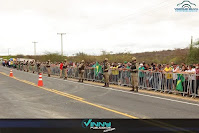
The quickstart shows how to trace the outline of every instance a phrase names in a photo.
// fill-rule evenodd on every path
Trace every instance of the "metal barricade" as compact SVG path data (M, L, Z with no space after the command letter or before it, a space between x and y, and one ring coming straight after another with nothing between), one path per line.
M199 74L177 73L168 73L158 72L148 71L142 70L144 71L138 71L138 85L139 89L144 89L162 92L165 93L180 94L183 96L187 96L198 97L199 79ZM122 70L122 69L111 69L109 70L110 78L110 83L112 84L124 86L128 86L128 87L132 86L131 83L131 74L129 70L127 69ZM103 73L101 72L95 72L95 68L91 67L86 67L84 74L84 79L90 81L100 82L104 82L103 77ZM78 68L77 67L69 66L67 69L67 73L69 78L78 78L79 72ZM52 64L51 67L51 74L59 76L60 74L60 70L59 65ZM47 69L45 64L41 64L40 66L40 70L43 74L47 74ZM38 70L37 65L33 66L29 66L29 71L32 72L34 68L34 72L38 72ZM23 66L20 64L15 68L18 70L23 70Z
M198 96L198 92L199 80L197 77L198 75L194 74L176 73L165 73L146 71L139 71L138 74L138 84L140 89L144 89L158 91L166 93L181 94L184 96L187 95L195 97ZM180 91L179 89L180 87Z
M69 78L76 78L77 80L79 72L77 68L72 66L69 66L67 69L67 73Z
M84 78L89 81L95 81L95 73L94 68L90 67L87 67L85 70L84 76L86 76Z
M110 80L109 78L111 84L117 85L121 84L118 82L120 81L119 76L119 72L118 68L111 68L109 72L110 76Z
M73 67L69 66L68 71L68 77L70 78L74 78L74 76L73 71L74 73Z
M188 92L191 96L196 97L198 93L198 89L196 77L196 74L189 74L188 79L188 83L187 88Z
M120 70L120 74L119 83L121 86L129 86L130 88L131 84L131 74L129 70Z
M51 68L51 74L53 75L60 76L60 69L58 65L56 65L52 64L50 68ZM63 74L63 71L62 72Z

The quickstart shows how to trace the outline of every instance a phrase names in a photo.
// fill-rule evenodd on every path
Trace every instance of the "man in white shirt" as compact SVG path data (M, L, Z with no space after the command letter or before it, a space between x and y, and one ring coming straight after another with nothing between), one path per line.
M177 73L179 73L179 66L178 68L177 64L173 64L173 70L172 68L173 76L173 83L175 88L176 88L177 82Z
M196 70L192 67L194 66L190 65L189 66L188 70L184 71L189 74L189 78L188 79L189 81L188 88L190 88L190 92L189 90L190 94L193 94L196 86Z

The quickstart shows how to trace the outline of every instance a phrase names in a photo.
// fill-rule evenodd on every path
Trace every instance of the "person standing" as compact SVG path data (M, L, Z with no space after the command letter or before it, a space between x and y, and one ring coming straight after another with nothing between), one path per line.
M173 70L172 68L173 76L173 86L175 91L177 84L178 79L177 81L178 78L178 76L179 75L175 74L180 72L179 68L177 64L173 64Z
M33 73L35 72L35 64L34 59L31 63L31 65Z
M118 84L119 74L118 65L117 67L116 61L113 65L112 69L112 73L113 79L114 84Z
M8 65L10 69L11 66L11 61L9 59Z
M139 85L142 86L143 86L144 76L144 71L145 69L142 63L141 62L139 69L139 74L138 72L139 80Z
M64 76L64 80L67 80L67 71L68 63L66 58L63 64L63 70Z
M108 72L110 68L110 64L108 62L108 58L105 58L104 63L103 71L105 72L103 72L104 80L105 85L102 87L109 87L109 73Z
M41 63L37 60L36 66L37 64L37 71L39 75L40 73L40 69Z
M130 91L134 91L136 88L136 92L138 92L138 69L139 67L137 61L136 63L136 58L134 57L133 56L131 65L130 70L131 76L132 90Z
M188 73L189 78L188 76L189 83L188 86L189 90L189 94L193 95L191 96L194 97L193 94L197 94L195 92L196 83L195 85L196 79L196 69L193 68L193 65L189 65L188 70L184 71L187 73Z
M24 59L23 66L23 71L26 71L26 63Z
M17 70L19 70L19 62L17 60L16 65Z
M22 72L23 68L23 61L20 61L20 69Z
M50 69L51 63L49 59L46 64L47 72L49 78L51 73L51 67Z
M169 64L167 64L163 71L165 75L166 79L166 83L167 89L169 94L172 93L173 79L173 75L171 74L173 70L172 69Z
M79 70L79 82L83 82L84 78L85 64L85 62L86 61L82 60L78 68Z
M26 71L29 72L29 61L27 61L26 64Z
M64 77L63 76L63 63L61 61L59 68L60 66L60 78Z

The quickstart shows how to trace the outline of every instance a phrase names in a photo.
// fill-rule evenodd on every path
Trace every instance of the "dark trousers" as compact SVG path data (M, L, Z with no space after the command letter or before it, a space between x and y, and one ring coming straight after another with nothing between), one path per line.
M169 91L173 89L172 88L173 80L171 79L167 79L167 88Z
M188 81L184 81L186 82L182 82L183 90L183 92L187 92Z
M190 89L189 93L190 91L190 94L195 93L195 89L196 83L195 85L196 81L195 80L191 80L189 84Z
M199 83L199 79L197 79L196 82L196 94L198 95Z
M176 79L177 80L173 80L173 84L175 90L176 89L177 83L178 80Z
M139 85L142 86L143 84L143 77L139 77Z

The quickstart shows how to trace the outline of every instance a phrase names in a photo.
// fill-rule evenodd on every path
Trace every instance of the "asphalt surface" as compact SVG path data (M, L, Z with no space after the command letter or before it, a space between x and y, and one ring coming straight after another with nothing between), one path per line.
M57 78L43 76L44 87L50 90L53 88L53 92L38 87L34 85L31 85L32 83L37 84L39 75L16 70L13 70L14 77L16 77L16 79L8 77L10 70L11 69L0 66L0 118L134 118L132 117L139 118L199 118L199 103L184 100L180 100L172 98L165 98L165 97L139 93L126 91L113 88L104 88L100 86L80 83L73 81L65 80ZM67 93L67 96L59 95L62 93ZM60 92L55 93L54 89L55 90Z

